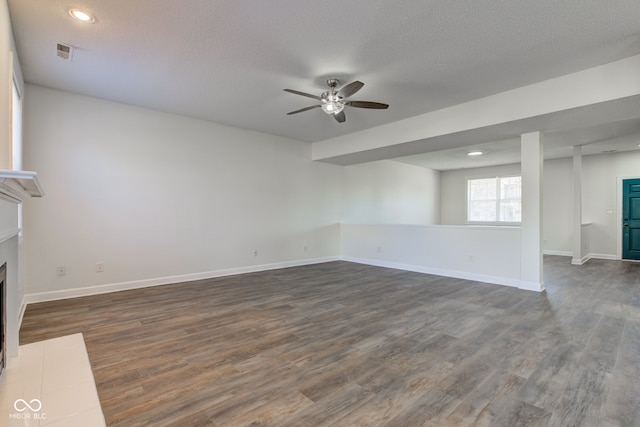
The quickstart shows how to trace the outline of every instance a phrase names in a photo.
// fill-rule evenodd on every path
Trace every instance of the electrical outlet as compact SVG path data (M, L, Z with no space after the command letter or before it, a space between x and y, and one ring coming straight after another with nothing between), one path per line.
M98 272L103 272L104 270L104 263L102 262L97 262L95 267L95 271Z
M56 271L57 276L65 276L66 274L66 267L62 266L61 266L57 268Z

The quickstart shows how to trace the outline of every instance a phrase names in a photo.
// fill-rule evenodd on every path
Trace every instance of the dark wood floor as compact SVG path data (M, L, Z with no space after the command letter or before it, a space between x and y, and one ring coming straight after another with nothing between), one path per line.
M294 268L30 305L21 329L21 344L79 332L83 332L108 426L421 426L493 425L498 426L640 426L640 263L593 260L582 266L571 266L567 257L545 257L546 294L505 287L342 262Z

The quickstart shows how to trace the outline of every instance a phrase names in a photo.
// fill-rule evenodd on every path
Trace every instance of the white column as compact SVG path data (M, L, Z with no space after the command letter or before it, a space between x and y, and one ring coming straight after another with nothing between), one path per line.
M572 235L573 233L572 245L573 253L572 264L581 265L583 256L582 251L582 181L582 157L581 146L573 146L573 204L572 227Z
M536 291L544 291L542 241L542 189L543 155L542 135L539 131L521 135L521 165L522 187L522 212L521 235L521 261L520 288Z

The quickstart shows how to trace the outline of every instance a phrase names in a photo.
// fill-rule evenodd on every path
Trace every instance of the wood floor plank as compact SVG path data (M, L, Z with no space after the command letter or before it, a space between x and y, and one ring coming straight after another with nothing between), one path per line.
M620 353L612 380L612 384L602 417L606 420L621 426L631 426L640 425L640 321L627 320L621 344Z
M312 405L306 407L301 411L295 413L284 419L278 421L276 425L283 427L298 427L335 426L338 421L350 412L370 401L374 394L356 384L349 384L334 393L319 400Z
M545 293L537 293L488 284L351 263L342 261L254 273L29 305L25 314L20 335L21 344L82 332L108 426L385 426L537 425L544 426L592 425L624 427L640 423L640 281L640 264L595 259L576 267L565 257L545 256Z
M512 400L512 404L508 406L497 418L492 424L492 426L499 427L539 427L548 425L552 414L542 409L524 402L516 400ZM581 424L552 424L550 425L567 426L577 426Z
M525 379L512 374L508 372L497 372L496 374L489 377L475 389L443 420L443 424L459 426L484 425L492 425L500 414L506 409L507 399L509 395L515 395L522 389Z
M565 343L547 352L536 368L528 378L521 389L518 395L519 399L530 404L547 410L552 412L566 387L573 372L577 367L580 353L574 345Z
M595 425L600 418L601 412L604 406L610 385L610 374L600 370L591 370L585 367L580 367L574 370L563 394L553 411L553 415L550 421L552 425L564 426L573 425L577 426L584 425Z
M377 370L375 374L383 374L377 388L366 387L375 393L368 405L359 407L342 418L340 424L346 426L366 426L389 425L394 422L399 423L406 422L407 415L414 416L420 412L419 408L414 410L424 398L425 394L434 389L437 383L445 378L449 374L449 369L440 365L436 365L429 369L418 369L409 372L395 367L387 367L383 370ZM420 420L424 419L424 414L419 414Z
M582 364L593 370L601 370L607 372L612 372L616 362L620 343L625 323L623 319L603 316L600 321L593 334L589 343L585 349L581 359Z

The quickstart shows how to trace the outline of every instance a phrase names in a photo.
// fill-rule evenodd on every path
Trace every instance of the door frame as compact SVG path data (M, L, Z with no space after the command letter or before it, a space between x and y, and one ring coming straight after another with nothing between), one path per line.
M623 199L623 181L629 179L640 179L640 175L635 175L631 176L617 176L617 184L616 199L617 203L616 222L617 231L616 232L616 239L617 243L616 256L618 260L622 260L622 248L623 244L622 239L622 221Z

